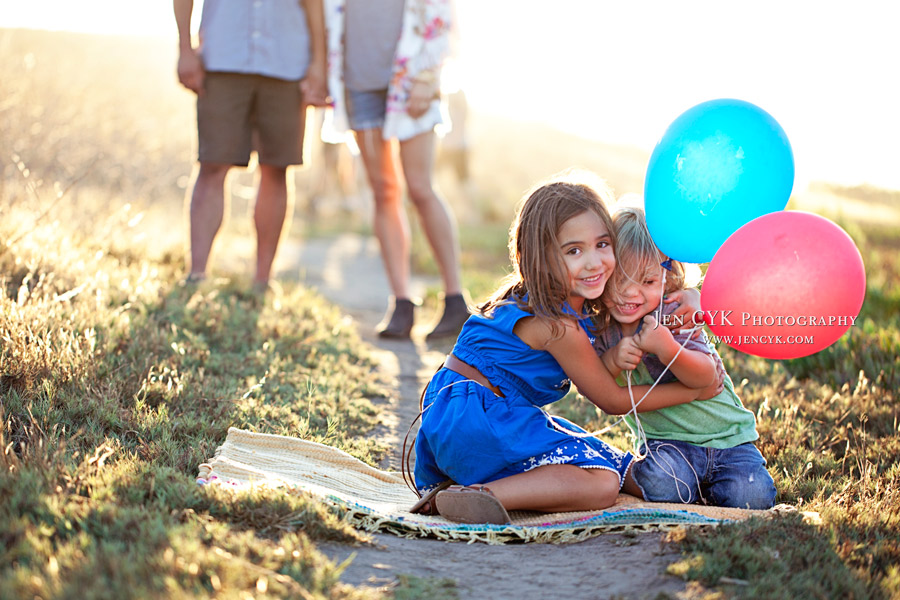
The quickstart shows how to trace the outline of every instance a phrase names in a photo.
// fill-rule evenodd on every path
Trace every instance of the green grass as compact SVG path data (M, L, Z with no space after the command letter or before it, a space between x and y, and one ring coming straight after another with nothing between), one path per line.
M388 393L364 344L338 309L294 282L264 298L250 294L246 270L218 268L222 281L182 288L181 205L192 167L193 101L174 84L174 47L139 40L0 31L0 137L5 143L0 175L0 596L70 598L178 597L423 597L456 594L444 581L404 578L389 592L353 588L340 582L341 570L315 548L320 539L365 544L365 538L304 494L274 490L235 491L196 485L197 467L222 443L229 426L312 439L336 446L374 465L388 450L368 437L378 417L374 402ZM759 444L778 487L778 500L799 510L773 519L679 532L670 538L684 556L670 569L706 597L900 598L900 436L897 391L900 386L900 224L855 220L845 212L838 219L858 244L867 268L868 292L857 326L833 346L809 358L772 362L720 348L743 402L758 415ZM507 270L506 230L519 194L537 180L572 163L608 173L618 191L632 191L638 169L621 165L625 155L547 131L507 130L491 122L475 131L475 213L460 231L466 284L476 301L484 297ZM897 206L897 192L836 188L829 190L853 206L877 206L879 215ZM552 410L591 429L612 422L574 394ZM222 245L247 236L246 202L237 194ZM292 231L341 231L342 222L306 222L297 215ZM416 271L437 273L418 233ZM624 425L605 436L615 445L631 447ZM546 148L567 149L548 157L536 152L535 135ZM298 170L294 179L302 193L311 171ZM508 152L496 140L512 140Z
M412 600L422 598L444 600L454 600L459 598L455 581L450 579L423 578L407 575L399 575L398 587L394 591L395 600Z

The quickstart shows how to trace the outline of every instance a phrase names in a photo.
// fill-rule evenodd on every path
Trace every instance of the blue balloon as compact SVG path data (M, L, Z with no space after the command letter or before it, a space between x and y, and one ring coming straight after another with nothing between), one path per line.
M652 152L645 177L644 200L648 229L660 250L673 259L691 263L709 263L723 242L738 228L759 216L784 209L790 197L794 178L793 154L786 133L771 115L751 103L734 99L716 99L699 104L682 113L667 129Z

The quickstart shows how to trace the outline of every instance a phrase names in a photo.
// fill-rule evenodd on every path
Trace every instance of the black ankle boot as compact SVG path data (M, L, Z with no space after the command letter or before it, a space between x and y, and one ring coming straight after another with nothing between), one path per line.
M408 299L396 299L395 297L389 310L390 318L386 316L377 330L379 336L383 338L402 339L410 337L410 333L413 326L414 316L414 303ZM386 325L383 324L387 321Z
M445 297L445 302L444 311L440 320L431 332L427 334L426 339L431 339L454 335L458 335L463 325L470 315L469 309L463 294L457 294Z

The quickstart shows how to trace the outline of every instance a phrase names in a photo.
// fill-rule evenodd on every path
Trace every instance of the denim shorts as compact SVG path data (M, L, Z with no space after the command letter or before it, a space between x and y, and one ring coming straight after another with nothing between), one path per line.
M387 98L387 89L379 90L357 92L359 91L346 90L346 105L350 128L354 131L360 131L370 129L378 129L383 127L385 121Z
M643 459L635 462L632 468L633 476L647 501L677 503L695 503L702 501L715 506L761 509L771 508L774 504L776 493L774 482L766 468L766 461L753 443L741 444L732 448L720 449L710 448L673 440L649 440L640 453L648 455Z

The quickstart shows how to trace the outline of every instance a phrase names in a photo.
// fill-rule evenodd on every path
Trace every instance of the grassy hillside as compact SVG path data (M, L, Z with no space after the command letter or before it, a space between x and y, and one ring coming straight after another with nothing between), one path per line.
M350 598L379 595L340 584L340 569L315 550L318 539L358 540L360 536L302 494L264 491L232 494L195 485L196 467L221 443L229 426L304 437L335 445L371 463L386 452L366 435L378 420L373 403L386 392L366 348L341 313L297 282L285 281L283 291L264 298L250 294L244 246L224 244L215 268L229 279L196 287L182 287L182 199L191 173L194 133L192 98L175 84L173 42L0 30L0 377L0 589L3 597L285 597ZM815 210L841 222L857 243L867 266L868 292L858 324L834 346L811 357L784 362L759 359L721 349L745 404L758 415L761 448L779 489L778 501L819 513L820 521L805 520L799 512L774 520L681 533L673 538L685 555L672 571L696 582L697 596L900 598L900 453L897 389L900 385L900 192L823 185L792 199L793 206ZM639 191L644 155L476 114L472 120L473 183L464 189L442 171L442 185L466 223L462 231L466 285L480 298L506 269L506 228L519 195L537 180L573 164L602 173L619 192ZM323 211L310 220L302 196L316 177L312 168L294 172L300 193L290 236L312 235L347 225L346 215ZM251 234L245 212L253 175L238 176L225 240L244 240ZM575 396L557 410L590 428L608 422ZM621 446L631 445L620 426L610 439ZM363 215L352 226L367 229ZM423 259L415 267L434 271Z

